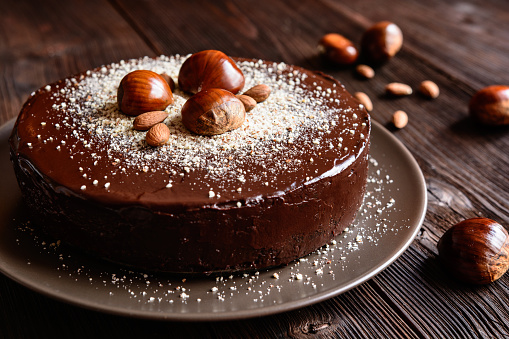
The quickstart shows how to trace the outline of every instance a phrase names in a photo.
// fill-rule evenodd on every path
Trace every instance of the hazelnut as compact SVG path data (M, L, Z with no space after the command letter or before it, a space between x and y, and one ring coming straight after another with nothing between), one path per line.
M509 125L509 86L499 85L492 85L494 86L489 86L482 89L473 95L469 103L469 109L470 115L482 123L488 125Z
M205 90L199 92L186 101L181 111L182 121L185 127L196 134L205 135L215 135L224 133L240 127L245 119L246 113L244 105L234 94L224 89L213 88Z
M439 257L443 265L454 277L461 281L474 284L488 284L500 278L509 269L509 238L507 230L496 221L486 218L471 218L456 224L446 231L439 241L437 246L439 253Z
M182 65L178 77L178 83L181 90L194 94L206 89L215 88L221 88L236 94L243 88L245 81L244 75L232 59L222 52L214 50L206 50L191 55Z
M361 39L361 55L373 63L378 64L384 63L396 55L402 47L403 39L403 35L401 29L394 23L387 21L383 21L377 23L365 31Z
M166 73L161 73L160 75L163 77L168 84L172 92L175 90L176 86L174 81L172 77Z
M330 33L323 36L320 40L318 45L318 49L319 53L323 55L326 59L336 64L341 65L351 65L356 61L358 57L358 53L357 49L351 41L345 37L339 34L334 33Z
M119 108L124 114L135 116L150 111L160 111L165 110L168 105L172 104L174 100L172 92L168 84L162 76L154 72L147 70L137 70L129 73L122 79L117 91L117 100Z

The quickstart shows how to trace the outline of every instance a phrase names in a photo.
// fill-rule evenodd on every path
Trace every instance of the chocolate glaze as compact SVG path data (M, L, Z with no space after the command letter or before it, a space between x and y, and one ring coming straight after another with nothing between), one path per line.
M73 85L70 79L80 80L90 75L83 73L38 90L24 104L10 137L11 157L23 197L42 230L72 245L112 261L147 269L175 272L208 272L230 270L259 269L288 263L324 245L351 223L362 202L367 175L370 125L369 115L334 78L289 65L282 73L297 72L308 76L299 86L306 91L334 89L333 100L324 104L324 109L338 109L349 118L340 120L328 133L317 133L316 129L306 127L293 144L281 146L280 150L271 153L264 164L251 155L233 163L232 170L244 171L246 178L238 191L239 182L227 176L219 177L211 175L205 166L182 172L182 167L153 160L155 170L142 171L134 166L127 165L130 154L109 149L108 143L90 132L91 148L83 144L83 135L73 136L73 124L62 124L68 112L54 106L55 102L68 102L69 98L58 98L58 92ZM270 167L289 160L301 160L300 164L288 171L269 171ZM236 150L226 150L218 155L227 158L240 157ZM177 171L170 189L166 186L170 171ZM194 149L198 156L208 160L212 155ZM235 59L246 68L251 60ZM318 140L314 147L308 147L310 138ZM208 191L220 192L220 196L209 197ZM341 137L341 147L328 147L336 144Z

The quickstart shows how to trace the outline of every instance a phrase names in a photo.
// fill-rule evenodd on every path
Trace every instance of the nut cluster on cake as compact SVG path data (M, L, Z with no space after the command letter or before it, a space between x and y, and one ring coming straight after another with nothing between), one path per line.
M213 50L206 50L194 54L185 60L180 69L178 76L178 84L181 91L192 94L181 109L182 122L187 129L199 135L216 135L225 133L238 128L245 122L246 112L253 110L257 103L266 100L270 93L270 87L264 84L256 85L243 94L235 95L244 88L245 80L244 75L232 59L222 52ZM147 70L135 70L126 75L122 80L117 90L117 102L122 113L137 117L134 122L134 128L138 130L148 130L146 137L147 143L152 146L162 146L169 140L170 129L162 122L168 115L163 112L174 101L172 92L175 88L174 79L165 73L160 74Z

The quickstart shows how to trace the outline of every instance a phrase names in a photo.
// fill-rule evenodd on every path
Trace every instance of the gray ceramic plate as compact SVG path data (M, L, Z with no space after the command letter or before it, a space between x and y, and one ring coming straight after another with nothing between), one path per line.
M242 275L201 278L183 277L132 271L88 257L36 233L32 227L38 220L29 220L20 199L20 194L9 160L7 140L13 125L13 121L0 128L0 269L3 274L33 290L57 299L94 310L135 317L187 321L239 319L272 314L298 308L325 300L349 290L375 276L395 260L408 248L418 231L424 218L427 202L425 181L416 161L401 143L378 123L373 123L370 169L366 199L353 225L328 245L300 260L284 267Z

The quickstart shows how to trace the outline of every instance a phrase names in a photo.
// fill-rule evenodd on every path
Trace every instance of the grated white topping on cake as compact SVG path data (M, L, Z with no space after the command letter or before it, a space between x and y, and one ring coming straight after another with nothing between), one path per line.
M304 84L307 75L283 63L271 63L244 61L236 63L245 75L244 91L257 84L267 84L273 91L266 101L258 104L247 116L241 128L224 134L210 137L192 134L183 126L180 114L181 108L189 96L176 89L173 94L176 101L165 110L170 114L165 121L171 132L170 138L166 145L156 148L147 145L144 132L133 130L133 118L119 112L117 101L117 88L122 78L129 72L140 69L152 70L158 73L167 73L176 81L181 64L188 56L176 56L169 57L146 58L123 61L88 72L83 76L66 80L65 86L53 95L53 109L62 113L60 117L50 118L44 124L52 124L56 129L65 128L73 132L71 137L89 149L92 143L107 150L108 160L94 153L90 155L95 161L94 165L101 162L113 163L118 173L130 168L143 172L166 171L171 176L181 176L197 169L205 169L211 178L235 181L241 186L246 180L257 180L262 184L268 185L275 173L283 171L290 173L303 166L299 158L315 149L317 153L309 157L309 162L313 162L325 152L336 149L336 153L350 151L342 147L342 141L353 137L356 132L352 129L342 131L341 136L333 140L326 137L334 127L346 121L359 132L361 138L367 137L366 123L355 115L347 113L358 106L343 109L332 107L341 100L335 89L342 85L333 84L332 88L323 89L319 83L313 83L311 89ZM264 167L265 172L250 173L249 169L245 170L247 158L250 163ZM67 140L70 157L73 157L71 142ZM172 187L172 180L164 186ZM46 143L54 140L42 140Z

